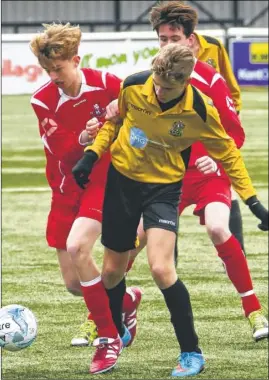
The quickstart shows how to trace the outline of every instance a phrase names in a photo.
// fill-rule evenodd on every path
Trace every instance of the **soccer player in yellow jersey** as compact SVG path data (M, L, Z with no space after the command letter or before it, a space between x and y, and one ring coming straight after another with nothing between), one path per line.
M102 278L106 289L113 290L109 292L110 302L118 305L118 311L114 307L113 321L121 318L122 293L121 289L125 284L124 275L128 262L130 250L135 249L137 228L142 214L147 238L147 255L152 276L163 295L171 316L171 320L181 349L177 367L173 369L172 376L181 377L198 374L204 368L204 358L198 346L198 339L193 327L189 325L190 300L183 300L180 291L182 282L178 278L174 264L174 250L178 217L177 210L182 180L188 160L188 148L196 141L202 141L213 158L221 162L239 195L261 222L259 226L262 230L268 230L268 212L258 200L240 153L233 140L226 133L220 122L218 114L210 99L200 93L188 83L195 62L194 55L188 47L170 44L160 50L153 60L151 71L142 72L127 77L123 83L119 98L119 109L123 124L118 131L113 122L106 122L98 134L93 144L85 149L84 156L73 169L73 174L78 185L83 188L87 184L89 175L95 163L110 146L112 159L108 174L103 211L102 242L105 248ZM182 340L186 346L182 350Z
M231 92L235 107L238 112L241 108L241 103L240 90L233 73L231 67L227 53L223 45L217 39L207 36L202 36L195 32L195 28L198 22L198 16L196 10L183 2L177 1L167 1L159 3L153 7L150 13L150 21L153 28L157 32L160 46L161 47L173 42L187 45L192 49L195 56L201 61L205 61L215 67L222 75L226 81ZM235 193L231 187L232 195L232 199L229 226L230 230L240 243L243 251L245 252L243 233L242 218L239 203Z

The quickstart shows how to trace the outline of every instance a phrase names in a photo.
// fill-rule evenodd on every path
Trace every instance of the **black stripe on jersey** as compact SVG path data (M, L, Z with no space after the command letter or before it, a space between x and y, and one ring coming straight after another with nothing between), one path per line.
M179 153L181 154L185 167L185 170L187 170L189 163L191 152L192 146L189 147Z
M215 45L219 47L220 48L221 46L219 41L215 38L210 36L204 35L203 36L207 42Z
M205 123L206 122L207 116L207 112L206 107L204 101L202 97L198 91L194 86L191 86L193 91L193 108L202 119Z
M146 70L138 73L133 74L129 76L124 80L123 87L124 89L128 87L129 86L144 84L152 73L150 70Z

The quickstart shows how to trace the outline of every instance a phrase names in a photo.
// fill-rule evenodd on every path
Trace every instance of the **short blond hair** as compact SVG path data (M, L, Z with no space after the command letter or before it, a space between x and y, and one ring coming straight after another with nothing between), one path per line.
M192 73L195 63L195 58L193 52L186 46L182 46L176 43L172 43L163 47L152 60L151 67L152 72L171 82L179 82L183 83L187 81Z
M38 59L38 60L41 65L51 63L51 61L58 59L61 60L69 60L74 56L78 54L78 49L81 39L81 30L79 26L73 26L69 23L65 24L60 24L53 23L51 24L43 24L44 30L33 37L30 43L30 48L33 53Z

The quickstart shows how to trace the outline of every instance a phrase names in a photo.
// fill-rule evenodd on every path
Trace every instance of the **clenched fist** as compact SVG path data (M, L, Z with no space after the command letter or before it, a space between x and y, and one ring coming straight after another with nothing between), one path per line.
M86 126L86 128L85 128L89 136L89 138L93 140L96 136L97 135L99 130L103 123L99 122L99 120L95 117L87 121Z

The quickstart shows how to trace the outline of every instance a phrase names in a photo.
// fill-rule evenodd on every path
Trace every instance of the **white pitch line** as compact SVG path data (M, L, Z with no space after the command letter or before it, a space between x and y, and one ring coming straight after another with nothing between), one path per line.
M33 121L35 121L35 117L34 114L30 114L24 113L26 114L4 114L3 117L4 121L5 119L7 120L20 119L24 119L22 118L28 117L33 118Z
M47 192L52 190L48 187L18 187L16 188L2 188L2 192L5 193L9 193L26 192Z
M30 145L32 146L23 145L21 146L19 145L15 147L13 143L13 146L11 143L12 139L9 139L8 142L10 144L6 144L5 147L2 140L2 150L3 154L6 152L16 152L14 153L23 152L27 152L27 154L31 151L40 151L41 155L42 153L44 154L42 143L40 143L36 146Z
M5 174L15 174L32 173L34 174L41 173L45 174L45 169L43 168L25 168L21 167L23 168L2 168L2 173Z
M23 161L27 162L44 161L45 159L44 155L36 156L30 156L30 157L19 155L21 156L18 156L14 155L10 157L8 156L5 157L4 155L2 158L2 162L11 162L16 161L25 162Z
M21 136L8 136L6 137L2 137L2 144L5 145L9 145L9 144L14 146L15 142L19 144L22 140ZM34 149L40 148L41 145L42 147L42 142L40 139L36 138L27 138L27 143L31 143L32 144L32 148L33 150L33 145L39 145Z
M261 115L268 114L268 110L266 109L255 109L257 110L249 109L243 109L241 113L242 113L242 115L246 114Z

